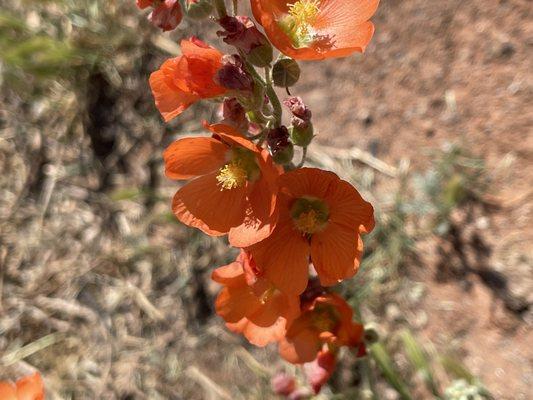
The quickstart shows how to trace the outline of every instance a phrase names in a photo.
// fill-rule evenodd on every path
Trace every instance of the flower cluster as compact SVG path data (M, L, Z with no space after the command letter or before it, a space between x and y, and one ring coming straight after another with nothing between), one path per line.
M220 104L217 121L202 122L207 136L180 138L164 151L165 171L167 178L185 181L172 200L172 212L183 223L213 236L227 236L230 245L241 250L234 263L213 270L212 279L223 287L216 300L216 311L224 319L229 330L241 334L254 345L277 344L281 357L290 363L303 364L313 391L318 392L334 370L339 349L344 346L352 349L359 355L364 354L363 325L353 321L353 311L342 297L332 291L331 287L357 274L363 249L362 235L374 228L373 208L352 185L331 172L304 166L306 151L314 136L311 110L300 97L292 96L280 101L273 86L288 87L296 83L301 73L297 60L317 60L344 56L364 51L375 30L369 19L376 10L379 0L250 0L255 21L247 16L238 15L238 1L233 1L233 12L229 14L224 0L186 0L184 11L177 0L136 0L140 8L153 8L148 19L163 30L175 29L184 15L194 18L211 18L219 27L216 35L234 49L228 55L195 37L181 41L181 55L166 61L148 79L157 108L166 122L175 118L196 102L208 99ZM297 389L290 383L281 393L291 397ZM288 112L290 122L287 126L282 123L283 104ZM301 162L292 161L299 152L302 156ZM276 60L274 48L280 52Z

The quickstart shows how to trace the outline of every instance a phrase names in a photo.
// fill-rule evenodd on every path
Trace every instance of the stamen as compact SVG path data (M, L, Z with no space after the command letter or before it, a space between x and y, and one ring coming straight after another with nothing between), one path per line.
M291 4L287 2L288 10L288 15L280 21L280 25L287 35L292 39L294 46L299 48L309 46L314 39L314 35L312 26L315 23L320 10L319 8L320 0L300 0Z
M296 32L299 37L304 37L309 35L309 30L316 20L319 10L318 3L319 5L319 0L300 0L292 4L288 4L289 8L289 15L293 18L293 22L296 28Z
M315 210L312 209L307 212L302 212L295 220L295 224L297 228L304 233L311 234L315 232L318 226L318 221L317 214Z
M232 161L221 168L219 173L216 178L221 189L219 190L230 190L235 188L242 187L246 183L247 179L247 171L243 167L239 161Z

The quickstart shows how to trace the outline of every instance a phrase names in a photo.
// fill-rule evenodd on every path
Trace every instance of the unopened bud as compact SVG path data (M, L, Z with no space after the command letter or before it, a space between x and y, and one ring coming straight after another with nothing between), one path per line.
M242 61L239 55L225 55L222 59L222 66L215 75L214 79L217 84L231 90L252 91L254 86L252 78L245 69Z
M212 2L209 0L186 0L186 10L187 16L193 19L203 19L208 17L212 13L213 9Z
M293 144L289 140L289 134L288 130L285 126L281 126L281 127L270 130L267 135L267 143L271 154L275 162L283 165L288 164L291 162L294 155L294 151Z
M290 111L294 117L297 117L305 121L309 121L312 116L311 110L307 107L301 98L297 96L292 96L285 99L283 103Z
M154 25L158 27L164 31L169 31L174 29L178 26L181 21L183 16L179 0L165 0L158 5L148 16L148 20Z
M248 61L258 67L264 67L270 64L273 59L273 49L268 40L257 28L251 19L245 16L227 16L220 19L219 23L224 30L217 32L218 36L223 37L223 41L243 51Z
M272 389L276 394L284 396L288 396L295 390L296 386L295 378L293 376L283 373L278 373L271 379L271 383Z
M233 126L241 131L247 131L249 125L244 107L240 104L236 98L226 98L221 105L220 114L221 122L225 124Z
M295 60L288 58L284 58L279 60L274 64L272 72L272 78L275 85L281 87L288 87L292 86L298 82L300 75L300 68L298 64Z
M309 108L305 104L301 98L296 96L292 96L283 101L284 105L292 112L292 126L290 129L290 136L293 143L298 146L305 147L309 145L313 138L313 126L311 122L311 118L312 114Z
M320 351L314 361L304 364L304 371L308 382L312 388L315 394L319 393L321 389L327 382L336 368L336 356L328 350L325 351Z

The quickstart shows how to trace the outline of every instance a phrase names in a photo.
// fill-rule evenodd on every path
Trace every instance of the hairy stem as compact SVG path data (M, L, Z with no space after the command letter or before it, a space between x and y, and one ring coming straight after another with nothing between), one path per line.
M273 114L276 119L277 125L281 125L282 111L282 107L278 97L273 87L271 78L270 67L265 67L266 91L268 97L273 106L274 114Z

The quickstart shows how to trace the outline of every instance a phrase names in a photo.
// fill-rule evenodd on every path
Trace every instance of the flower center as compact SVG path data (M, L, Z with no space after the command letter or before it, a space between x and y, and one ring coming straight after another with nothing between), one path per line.
M239 160L233 160L220 169L220 171L216 178L221 189L219 190L229 190L241 187L246 183L247 179L247 171Z
M305 233L310 234L314 233L318 225L317 214L315 210L311 210L307 212L302 212L299 217L295 219L295 224L297 228L301 231Z
M313 40L312 26L316 21L317 16L320 10L319 7L320 0L300 0L288 5L288 15L282 20L280 25L285 32L292 40L295 47L307 47Z
M291 214L295 227L301 232L306 235L310 235L323 229L326 225L328 220L329 212L327 205L321 200L309 197L303 197L296 200L291 207Z
M313 325L319 330L323 332L326 331L331 332L336 326L338 321L338 317L334 311L330 307L326 307L319 307L313 312L312 319Z

